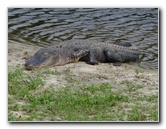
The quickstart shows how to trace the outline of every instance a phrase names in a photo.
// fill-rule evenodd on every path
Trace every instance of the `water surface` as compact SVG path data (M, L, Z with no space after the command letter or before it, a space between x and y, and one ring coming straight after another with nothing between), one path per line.
M26 44L31 44L39 46L48 46L54 43L58 43L65 40L76 39L95 39L103 41L110 41L114 43L125 43L127 42L138 47L141 53L140 58L140 65L144 66L148 66L149 68L156 69L158 68L158 9L152 8L8 8L8 39L21 43Z

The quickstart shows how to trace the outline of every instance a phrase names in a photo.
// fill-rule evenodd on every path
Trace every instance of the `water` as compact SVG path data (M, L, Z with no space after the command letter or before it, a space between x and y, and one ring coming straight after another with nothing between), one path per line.
M31 44L44 47L59 42L66 40L75 39L95 39L103 41L110 41L114 43L118 42L123 43L128 42L138 47L141 53L140 58L140 65L148 67L154 69L158 69L158 9L152 8L91 8L8 8L8 39L11 40L26 44Z

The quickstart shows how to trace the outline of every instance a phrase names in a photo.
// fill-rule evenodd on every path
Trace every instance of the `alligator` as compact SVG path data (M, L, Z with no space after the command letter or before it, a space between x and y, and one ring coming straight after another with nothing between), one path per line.
M112 63L116 66L120 66L122 62L126 62L135 61L139 59L139 51L137 48L130 45L117 45L105 42L102 42L94 40L67 40L69 41L64 41L61 43L52 45L46 48L42 48L35 53L25 64L25 69L30 70L32 70L38 68L45 68L50 67L63 65L80 61L84 61L89 64L93 65L97 65L99 63Z

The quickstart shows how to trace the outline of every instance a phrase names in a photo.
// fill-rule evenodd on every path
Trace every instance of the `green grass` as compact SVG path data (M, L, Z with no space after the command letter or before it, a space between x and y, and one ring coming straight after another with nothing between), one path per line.
M23 69L17 68L13 71L11 66L8 70L8 95L9 93L8 102L8 120L11 121L158 121L158 95L150 95L152 96L144 95L138 95L140 94L138 90L144 87L144 85L138 84L134 84L127 80L120 83L129 87L123 90L115 91L113 89L115 85L113 84L106 83L86 85L84 84L76 86L73 86L74 81L69 70L65 71L65 73L69 83L67 87L56 90L51 86L41 90L45 83L44 83L42 74L38 71L28 73ZM51 74L55 74L51 71L46 70L46 73Z

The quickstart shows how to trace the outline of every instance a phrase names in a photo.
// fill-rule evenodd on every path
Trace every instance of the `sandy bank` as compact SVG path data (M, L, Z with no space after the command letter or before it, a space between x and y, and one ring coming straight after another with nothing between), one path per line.
M46 72L45 75L46 87L52 84L55 88L60 87L66 86L71 82L76 86L81 83L82 84L88 84L107 83L111 83L115 85L114 88L115 90L120 88L123 87L127 86L127 82L134 84L138 84L143 85L145 86L139 90L147 94L157 93L158 91L158 71L147 69L140 68L137 64L133 63L123 63L121 67L116 67L111 64L105 63L100 63L99 65L95 65L95 66L87 64L83 62L76 62L78 63L74 63L68 64L64 66L59 66L48 69L54 72L48 76ZM39 49L39 47L27 45L22 44L14 42L9 42L8 47L8 65L11 66L15 67L16 65L20 65L20 67L24 67L25 61L24 57L31 56ZM25 71L29 74L33 71ZM44 74L45 69L42 69L42 70Z

